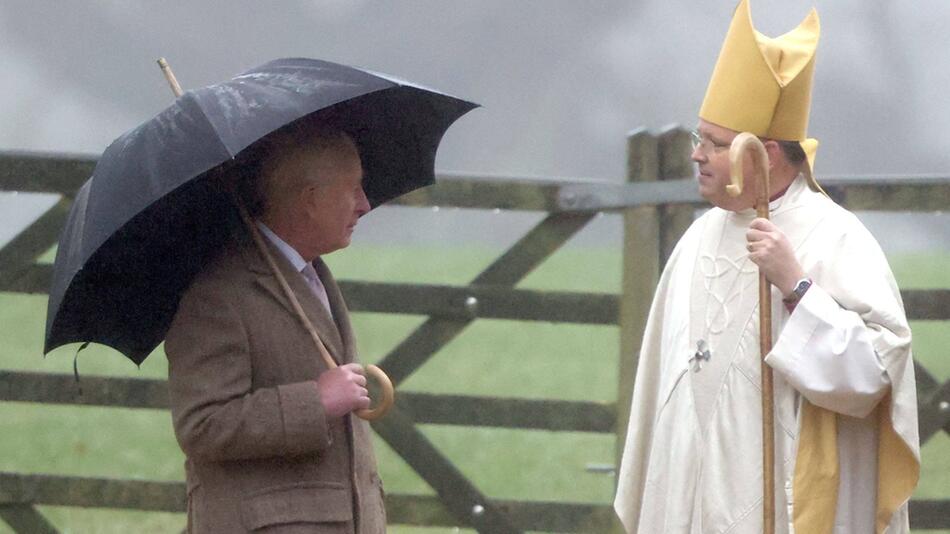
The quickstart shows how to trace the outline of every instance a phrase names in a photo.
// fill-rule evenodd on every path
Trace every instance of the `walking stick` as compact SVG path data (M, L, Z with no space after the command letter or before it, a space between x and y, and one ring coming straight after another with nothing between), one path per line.
M771 308L771 296L770 285L760 269L759 274L759 302L761 373L763 460L763 534L774 534L775 530L774 419L773 377L771 367L764 362L772 347ZM737 196L743 192L743 165L746 153L751 150L754 159L762 169L757 184L755 207L759 218L769 219L769 174L768 155L762 142L754 135L744 131L733 140L729 153L732 183L725 188L730 195Z
M287 298L290 302L297 315L310 335L317 349L327 366L332 369L337 367L337 363L332 357L313 326L286 280L266 245L257 227L252 220L245 206L235 194L234 200L242 220L247 228L257 248L265 259ZM367 375L376 379L379 384L382 397L375 408L362 409L355 412L358 417L368 421L373 421L383 416L391 407L394 401L394 388L389 377L378 367L372 364L364 366ZM159 58L158 63L176 98L182 95L181 88L165 58Z

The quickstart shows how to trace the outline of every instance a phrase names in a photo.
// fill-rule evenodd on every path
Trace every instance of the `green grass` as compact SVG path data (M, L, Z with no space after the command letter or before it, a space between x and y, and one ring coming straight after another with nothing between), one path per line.
M617 396L617 328L526 322L478 320L400 386L406 391L578 400L611 401ZM0 470L7 471L158 480L181 480L183 457L173 438L169 414L159 411L5 403L0 404ZM613 462L614 439L607 435L425 425L421 430L483 492L494 498L608 503L612 500L614 478L587 472L586 465ZM355 246L327 258L340 279L463 285L494 260L497 251L485 249L407 248ZM0 293L0 368L71 374L76 345L58 349L44 359L41 355L46 297ZM611 249L563 249L518 286L522 288L579 291L618 292L621 268L620 255ZM64 532L178 532L184 525L183 515L43 506L42 512ZM353 315L364 360L376 361L424 320L420 317L365 313ZM90 347L78 356L80 374L165 378L166 362L160 348L139 369L117 353L103 347ZM949 254L894 257L893 267L902 288L950 287ZM924 473L916 495L922 498L950 498L950 439L942 433L923 446ZM950 380L950 358L945 357L950 335L944 322L914 322L914 352L939 381ZM432 493L431 489L382 442L377 440L381 474L390 493ZM389 531L399 534L451 532L455 529L395 527Z

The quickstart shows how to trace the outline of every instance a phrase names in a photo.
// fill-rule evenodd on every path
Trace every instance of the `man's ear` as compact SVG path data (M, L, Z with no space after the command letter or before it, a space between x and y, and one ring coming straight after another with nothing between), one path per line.
M284 206L284 211L289 214L294 214L293 217L306 216L313 212L314 194L312 190L307 186L303 186L294 193L291 193Z
M763 144L769 159L769 168L770 172L775 169L777 164L784 155L780 145L777 141L768 138Z
M319 188L317 184L309 183L304 185L300 192L300 194L308 206L313 206L317 204L320 194Z

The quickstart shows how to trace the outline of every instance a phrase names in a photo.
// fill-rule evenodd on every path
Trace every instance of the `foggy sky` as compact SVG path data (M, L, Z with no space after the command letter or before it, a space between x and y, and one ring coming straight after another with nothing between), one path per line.
M624 171L624 136L630 129L678 123L692 125L734 6L734 1L661 0L645 2L604 0L424 1L335 0L193 2L4 0L0 6L0 61L5 77L0 87L0 148L100 153L111 140L168 105L173 100L153 60L166 55L185 88L210 84L276 57L306 56L357 65L407 78L484 104L452 127L439 154L439 169L500 174L621 179ZM817 3L822 23L810 134L821 141L817 172L827 174L878 173L942 173L950 170L945 130L950 118L945 87L950 86L949 35L950 3L939 1L836 0ZM796 26L812 4L797 0L752 0L753 17L759 30L775 36Z
M625 134L638 127L660 128L672 122L692 126L735 4L733 0L699 1L537 0L499 1L406 0L182 1L102 1L2 0L0 7L0 62L4 73L0 87L0 150L20 149L98 154L116 137L170 104L173 98L154 61L161 56L167 57L185 89L214 83L276 57L304 56L351 64L399 76L483 104L454 125L443 140L437 162L437 170L521 176L622 179L625 171ZM950 173L950 151L946 150L950 107L945 105L950 79L949 3L944 1L818 0L822 31L818 55L809 135L819 140L817 175ZM797 0L752 0L752 16L759 31L774 36L794 28L814 3Z

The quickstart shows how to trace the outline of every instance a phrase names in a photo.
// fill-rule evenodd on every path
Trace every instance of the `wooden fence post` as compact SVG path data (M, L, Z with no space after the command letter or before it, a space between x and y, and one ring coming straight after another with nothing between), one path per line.
M689 132L677 125L672 125L665 128L659 136L658 150L659 154L659 180L673 180L691 177L694 173L691 159L692 143ZM694 219L695 206L687 204L663 205L659 207L660 257L659 267L661 272L676 245Z
M659 275L660 253L658 209L651 205L623 210L623 228L622 291L619 304L620 351L619 356L619 383L616 410L616 445L615 462L618 474L627 430L632 395L643 334ZM644 129L639 129L628 135L628 182L656 181L659 177L658 139Z

